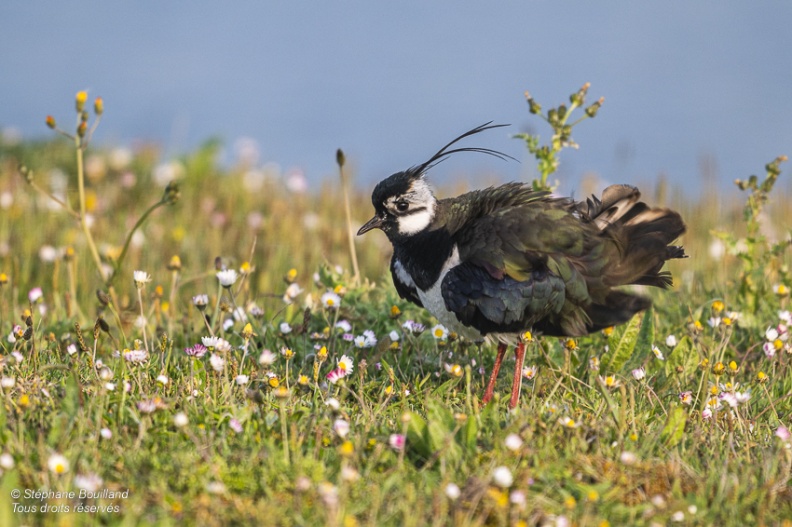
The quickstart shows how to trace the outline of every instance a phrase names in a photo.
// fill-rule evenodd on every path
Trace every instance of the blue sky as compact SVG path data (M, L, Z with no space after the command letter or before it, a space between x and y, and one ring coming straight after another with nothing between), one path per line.
M520 142L509 135L530 128L546 137L548 130L528 114L522 92L529 89L545 107L561 102L584 82L591 82L590 100L603 95L607 101L597 118L578 127L575 137L581 148L562 157L562 190L573 192L583 173L596 172L605 182L646 182L664 173L674 185L700 190L701 158L715 159L719 184L726 190L734 179L761 171L763 164L781 153L792 154L792 3L773 1L555 2L545 1L264 2L260 1L131 2L78 0L73 2L4 2L0 8L0 127L15 127L26 137L40 137L48 132L42 123L46 113L69 120L74 92L83 88L105 100L106 114L96 140L109 145L126 145L140 139L161 142L166 156L188 151L210 137L221 137L231 153L236 139L247 136L258 141L262 160L303 169L311 182L335 173L335 148L342 147L356 168L358 181L372 182L423 160L456 135L488 120L513 124L465 144L499 149L523 161L506 163L485 156L461 155L433 170L438 183L461 177L475 186L494 172L501 181L533 177L533 165Z

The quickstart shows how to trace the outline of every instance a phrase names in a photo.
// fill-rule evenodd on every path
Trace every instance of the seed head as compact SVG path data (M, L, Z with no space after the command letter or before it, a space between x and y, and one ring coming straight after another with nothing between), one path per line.
M94 102L94 111L97 116L99 116L103 114L104 109L103 100L101 97L97 97Z
M87 100L88 96L86 91L80 91L76 93L75 101L76 111L79 113L83 111L85 104Z
M51 129L55 129L57 125L54 117L50 115L47 115L45 121L47 126Z
M604 101L604 97L601 97L600 99L588 107L586 108L585 112L587 116L591 118L595 117L598 112Z
M170 181L165 190L162 200L167 203L172 205L176 203L180 198L180 191L178 182L174 181Z
M723 374L725 370L725 366L722 362L718 361L712 367L712 373L717 376L719 376Z
M529 105L529 109L530 113L535 114L540 114L542 109L540 104L535 101L527 90L524 95Z
M167 269L171 271L177 271L181 270L182 266L182 263L179 256L177 255L173 255L175 256L172 256L167 266Z

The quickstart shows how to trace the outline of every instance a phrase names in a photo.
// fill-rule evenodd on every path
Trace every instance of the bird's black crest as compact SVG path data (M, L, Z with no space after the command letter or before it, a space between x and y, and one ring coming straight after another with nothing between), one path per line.
M482 153L496 157L503 160L510 159L515 160L511 156L495 150L485 148L471 147L459 148L447 150L452 146L461 140L469 136L491 129L509 126L508 124L494 124L490 121L472 129L455 138L443 147L427 161L416 167L411 168L407 172L414 173L413 177L419 177L427 170L452 154L462 152L473 152Z
M490 121L465 132L448 143L424 163L394 174L380 182L375 188L372 195L372 202L376 206L388 197L403 194L409 191L412 181L422 177L426 171L453 154L463 152L473 152L486 154L504 160L514 158L504 153L492 149L476 147L469 147L449 149L453 145L465 138L491 129L509 126L508 124L494 124Z

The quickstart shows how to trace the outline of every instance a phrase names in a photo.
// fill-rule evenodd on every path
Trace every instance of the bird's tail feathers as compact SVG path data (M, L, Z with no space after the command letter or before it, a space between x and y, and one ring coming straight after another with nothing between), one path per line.
M615 251L603 277L606 285L611 286L634 284L668 288L672 282L670 273L661 271L665 262L670 259L687 257L682 246L669 245L686 231L686 227L681 217L677 212L663 208L651 208L639 200L641 195L637 188L627 185L613 185L605 189L601 199L594 197L588 199L585 204L580 204L578 209L584 219L595 224L602 232L614 242Z

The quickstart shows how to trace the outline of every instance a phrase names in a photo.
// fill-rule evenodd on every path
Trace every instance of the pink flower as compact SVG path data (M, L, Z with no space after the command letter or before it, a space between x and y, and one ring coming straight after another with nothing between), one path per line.
M184 350L187 355L192 357L199 358L203 357L207 351L207 349L204 345L200 344L196 344L196 345L192 347L186 348Z
M345 376L345 371L339 368L337 368L328 373L326 377L331 384L335 384L341 379Z
M229 427L236 433L240 433L243 431L243 427L241 423L235 418L231 418L229 422Z
M402 434L391 434L389 437L389 443L390 447L398 451L404 450L405 444L405 436Z
M790 442L790 439L792 439L792 434L784 425L780 425L775 432L774 435L778 437L785 442Z

